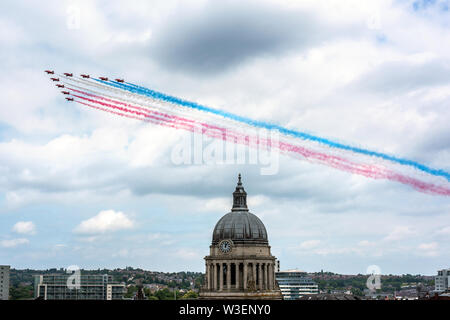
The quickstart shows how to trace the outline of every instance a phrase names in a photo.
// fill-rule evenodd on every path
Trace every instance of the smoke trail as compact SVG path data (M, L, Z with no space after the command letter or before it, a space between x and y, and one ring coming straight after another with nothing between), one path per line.
M311 161L326 164L337 169L364 176L376 179L386 179L396 181L404 184L409 185L422 192L445 195L450 195L450 189L423 182L413 178L382 168L373 165L359 164L340 157L330 155L282 142L274 143L269 139L262 139L258 137L250 137L237 132L229 132L225 135L209 130L208 126L202 123L197 123L203 126L201 133L213 138L217 138L242 144L252 147L259 147L261 146L278 148L282 152L290 155L295 154ZM176 129L181 129L193 132L199 129L192 125L188 125L176 117L167 117L162 114L154 116L150 113L138 111L93 99L75 95L75 97L110 108L120 110L121 112L112 111L105 108L98 107L76 100L80 103L104 111L153 123L158 125L169 126ZM132 105L127 106L132 108Z
M450 173L440 169L434 169L414 161L393 156L386 154L357 147L350 146L306 133L290 129L285 128L279 125L263 121L255 120L228 112L204 106L197 103L188 101L127 82L128 83L109 82L93 78L97 82L102 83L131 92L146 95L150 97L162 100L182 106L191 108L221 116L230 119L256 127L263 128L270 130L277 130L281 133L287 135L324 144L331 147L371 156L377 157L404 165L411 166L417 169L432 175L444 177L450 182Z

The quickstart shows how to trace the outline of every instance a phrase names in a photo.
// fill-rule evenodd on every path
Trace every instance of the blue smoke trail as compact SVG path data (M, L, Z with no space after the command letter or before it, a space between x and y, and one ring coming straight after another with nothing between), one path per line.
M371 156L377 157L404 165L411 166L417 169L432 175L445 177L450 182L450 173L440 169L434 169L427 166L411 160L395 157L382 153L352 146L346 145L306 133L285 128L279 125L263 121L255 120L224 111L208 107L159 92L140 86L130 83L121 83L113 81L105 81L94 78L92 79L96 81L131 92L183 106L211 113L253 126L270 130L277 130L281 133L298 138L318 142L327 145L331 147Z

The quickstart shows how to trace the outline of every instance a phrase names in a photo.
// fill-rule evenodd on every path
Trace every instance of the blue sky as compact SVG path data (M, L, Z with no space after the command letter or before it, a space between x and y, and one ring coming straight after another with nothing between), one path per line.
M197 102L259 120L269 121L357 146L412 159L433 167L450 170L450 34L448 1L231 1L224 3L209 1L126 1L71 1L2 1L0 5L0 47L2 96L0 114L0 263L17 268L83 267L92 268L131 266L163 271L204 271L203 257L207 255L214 225L229 209L238 171L242 173L251 211L260 217L266 225L273 254L280 259L282 269L297 268L308 271L326 270L343 273L365 273L368 266L377 264L383 273L413 273L434 274L437 269L450 267L450 199L424 194L393 182L372 180L291 158L281 157L279 173L269 176L260 174L261 165L222 165L218 164L178 165L171 162L171 150L186 137L185 133L106 115L64 101L42 70L50 68L58 71L118 77Z

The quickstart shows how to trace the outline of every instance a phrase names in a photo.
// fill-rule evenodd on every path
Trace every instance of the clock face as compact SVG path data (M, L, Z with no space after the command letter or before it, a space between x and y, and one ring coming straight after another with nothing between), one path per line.
M232 248L232 244L231 241L227 240L223 240L219 245L219 249L224 253L228 253L230 252Z

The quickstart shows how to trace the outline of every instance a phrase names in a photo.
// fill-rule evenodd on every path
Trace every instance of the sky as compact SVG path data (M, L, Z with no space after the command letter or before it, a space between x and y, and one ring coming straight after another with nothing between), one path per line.
M0 86L2 95L0 111L0 263L17 268L65 268L74 264L86 269L136 267L158 271L204 271L204 256L208 255L215 223L230 210L238 173L242 174L250 210L265 223L273 255L280 260L282 270L295 268L310 272L323 270L347 274L366 273L368 266L377 265L383 274L436 274L437 270L450 267L450 198L421 193L406 185L384 180L374 180L280 155L277 173L269 175L260 174L263 164L173 163L173 149L191 136L187 133L110 115L65 102L43 70L116 77L212 107L365 148L414 160L434 168L450 169L450 1L385 0L375 1L306 0L302 1L48 1L4 1L0 3Z

